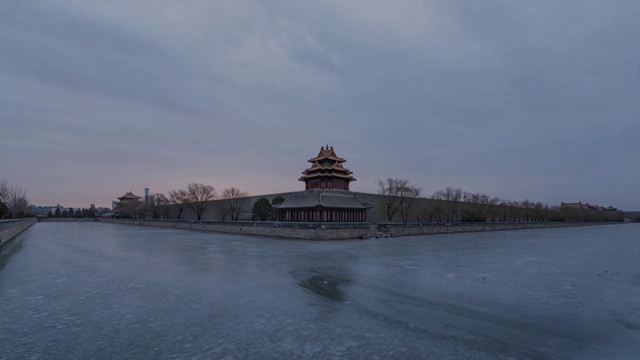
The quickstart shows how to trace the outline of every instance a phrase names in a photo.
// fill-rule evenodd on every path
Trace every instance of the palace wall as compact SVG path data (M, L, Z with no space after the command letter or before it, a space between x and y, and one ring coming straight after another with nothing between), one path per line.
M379 194L352 192L362 202L372 205L372 208L367 211L368 220L372 223L378 223L387 220L381 205L381 197ZM294 192L280 193L245 197L242 201L244 201L244 211L240 214L239 221L250 221L253 207L255 203L258 199L263 197L271 201L278 196L285 198L293 194L297 194L304 191L298 191ZM219 199L210 202L210 205L203 215L201 220L208 220L217 221L230 220L229 216L224 217L221 210L227 209L230 199ZM180 217L181 220L197 220L196 214L191 209L185 209ZM176 206L171 206L169 212L169 219L177 219L179 211ZM401 214L396 214L393 221L401 221ZM427 201L427 199L418 199L418 201Z
M450 202L423 198L416 198L413 203L407 221L425 223L442 223L463 221L463 213L470 210L476 204L469 204L461 203L449 216L442 214L447 211L440 210L438 215L437 207L442 209L452 206ZM498 205L481 205L487 215L486 222L543 222L550 220L539 214L534 216L526 212L534 213L531 209L527 210L522 208L506 207ZM383 203L383 197L379 194L356 192L352 192L357 199L372 206L367 212L368 221L375 224L384 222L388 222ZM566 215L569 221L580 221L580 214L571 215L571 212L580 212L583 216L591 212L592 217L589 221L622 221L622 212L582 211L568 209ZM210 202L210 206L202 216L202 220L225 221L231 221L229 216L223 216L221 210L227 208L231 199L218 199ZM280 196L286 199L290 195L302 192L302 191L261 195L242 198L244 202L244 209L238 220L243 221L250 221L252 208L259 198L264 197L271 201L276 197ZM184 220L197 220L196 214L191 210L185 209L179 219ZM176 206L170 206L168 219L177 219L178 213ZM394 215L391 222L403 222L399 212Z

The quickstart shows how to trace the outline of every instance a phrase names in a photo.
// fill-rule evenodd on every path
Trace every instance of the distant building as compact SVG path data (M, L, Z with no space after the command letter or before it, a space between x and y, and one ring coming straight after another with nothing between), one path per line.
M579 202L575 203L566 203L562 202L560 208L563 209L576 209L589 210L612 211L618 211L618 209L614 207L610 206L606 207L597 205L591 205L593 204Z
M117 207L120 208L124 206L136 205L141 202L138 200L142 197L134 195L130 190L129 192L128 192L124 195L120 197L116 198L120 201L117 203Z
M36 214L42 214L47 215L50 211L53 215L55 213L56 209L60 209L60 213L62 213L66 208L58 203L57 205L53 206L44 206L30 205L30 211Z
M298 193L292 194L281 204L273 206L278 210L278 221L305 222L367 222L367 210L372 207L359 200L349 189L349 183L356 180L352 175L352 172L342 166L346 160L337 156L332 147L327 146L321 148L319 154L308 161L313 165L303 171L303 175L299 180L305 182L305 191Z
M118 216L127 217L137 217L141 215L139 213L140 209L140 205L143 205L144 203L140 201L141 197L135 195L130 191L118 198L119 201L116 206L115 212Z

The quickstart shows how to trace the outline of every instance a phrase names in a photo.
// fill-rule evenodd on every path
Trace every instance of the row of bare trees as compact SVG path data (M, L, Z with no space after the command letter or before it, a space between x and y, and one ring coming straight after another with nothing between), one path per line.
M393 178L383 180L377 179L378 192L381 197L380 207L388 221L400 220L405 223L409 221L446 223L457 222L532 222L555 221L623 221L623 212L564 208L526 200L521 202L502 199L484 194L467 192L462 189L449 187L444 190L437 191L429 198L421 197L421 189L405 179Z
M202 220L204 214L213 207L222 220L238 220L241 214L248 211L248 198L249 194L234 187L224 189L219 197L214 186L197 183L190 183L183 189L170 190L167 194L159 193L150 194L144 202L132 202L128 203L122 202L118 205L118 216L125 217L142 218L149 216L155 219L167 219L172 218L181 219L186 211L191 211L198 220ZM216 201L214 206L214 200L225 200L223 201Z
M378 187L378 191L381 196L381 205L388 220L388 221L392 221L397 214L400 214L402 222L408 222L410 215L416 204L422 190L420 188L410 184L408 180L396 178L388 178L384 180L378 179L376 183Z
M0 219L21 218L31 216L29 209L29 201L27 197L27 192L21 186L15 185L11 185L5 180L0 180Z
M533 202L526 200L519 202L506 200L480 193L471 193L458 188L448 188L435 192L431 197L430 202L424 204L421 212L415 216L424 222L427 217L429 221L444 222L533 222L549 221L556 208L540 202Z

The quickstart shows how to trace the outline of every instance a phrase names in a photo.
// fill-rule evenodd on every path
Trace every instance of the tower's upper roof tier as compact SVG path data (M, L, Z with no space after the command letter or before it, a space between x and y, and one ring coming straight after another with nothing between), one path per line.
M337 178L347 182L356 180L352 175L351 171L341 165L346 161L346 160L337 156L333 148L328 146L324 147L321 147L320 153L314 158L309 160L313 165L302 172L303 176L298 180L307 182L306 181L317 178Z
M118 199L122 201L123 200L136 200L140 199L140 197L135 195L130 191L124 195L118 198Z
M315 172L313 173L303 173L303 176L299 178L299 181L304 181L317 178L337 178L348 181L355 181L356 179L352 176L349 174L340 173L332 172Z
M321 147L319 154L315 157L307 161L313 163L323 160L327 159L331 160L336 161L339 163L345 162L346 160L337 156L334 151L333 146L329 147L327 144L326 147Z
M325 172L330 171L340 173L348 174L352 174L352 172L342 166L339 162L335 161L334 163L322 164L316 160L310 168L305 169L304 173L315 172Z

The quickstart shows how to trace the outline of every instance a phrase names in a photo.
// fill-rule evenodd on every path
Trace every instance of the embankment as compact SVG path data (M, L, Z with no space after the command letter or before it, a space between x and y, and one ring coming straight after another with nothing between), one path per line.
M42 217L44 218L38 218L37 221L40 222L89 222L98 221L98 219L96 218L60 218L50 217L52 218L46 217L47 218Z
M317 240L328 240L362 238L368 238L375 234L375 227L368 223L300 223L266 222L239 221L233 222L211 221L181 220L160 220L138 219L101 219L101 222L105 222L134 225L164 227L169 228L233 233L253 235L282 237L289 238Z
M5 220L0 220L0 248L7 243L17 235L31 226L38 221L34 218L29 218L27 219Z
M317 240L360 239L375 237L388 237L435 234L488 231L512 230L595 225L608 223L567 223L563 222L513 223L453 223L447 224L425 223L383 223L379 224L361 223L341 223L261 222L241 221L233 222L211 221L177 220L123 219L101 219L102 222L121 224L160 227L182 229L233 233L264 236Z
M438 234L468 232L493 231L532 229L582 226L613 224L602 222L597 223L589 222L520 222L518 223L449 223L445 224L425 223L382 223L377 225L378 234L387 234L391 236L406 236L417 235ZM620 225L620 222L615 223Z

